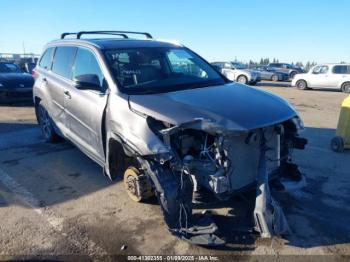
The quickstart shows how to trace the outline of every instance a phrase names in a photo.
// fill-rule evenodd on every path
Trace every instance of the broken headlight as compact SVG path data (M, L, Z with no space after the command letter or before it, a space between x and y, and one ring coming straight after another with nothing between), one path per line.
M299 116L297 116L293 118L292 121L294 123L297 130L300 131L304 130L305 127L303 122Z

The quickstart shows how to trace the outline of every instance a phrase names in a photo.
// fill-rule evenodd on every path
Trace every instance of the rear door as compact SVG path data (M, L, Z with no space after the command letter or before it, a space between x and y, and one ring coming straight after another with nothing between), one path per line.
M65 99L64 90L70 86L71 84L72 63L76 52L77 47L65 46L56 47L52 64L52 68L50 74L44 79L46 82L48 92L50 95L50 101L48 101L50 104L48 111L55 123L64 135L67 135L68 130L66 124L65 103Z
M350 66L346 65L334 65L331 71L331 73L329 79L329 83L330 87L334 88L338 88L338 84L344 81L345 79L350 77Z
M76 54L75 60L73 64L72 78L73 84L76 79L92 79L96 80L99 87L92 88L84 85L78 87L74 84L65 90L66 108L66 115L69 128L69 138L79 146L89 155L97 161L103 164L104 158L104 153L102 139L102 131L103 115L107 100L107 83L101 69L100 63L95 53L90 49L83 47L79 47Z

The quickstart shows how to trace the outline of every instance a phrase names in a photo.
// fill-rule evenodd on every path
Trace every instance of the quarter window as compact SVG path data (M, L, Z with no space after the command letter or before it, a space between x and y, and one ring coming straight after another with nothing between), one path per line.
M68 79L71 79L72 69L73 60L76 52L77 47L69 47L63 46L65 47L57 47L56 50L52 67L52 71L55 73Z
M332 71L333 71L334 74L350 74L350 66L344 65L336 65L338 66L334 66Z
M54 52L54 48L48 48L44 53L39 63L39 66L46 69L51 69L52 57Z
M88 50L84 48L78 48L78 49L75 61L73 68L73 73L72 75L73 79L80 76L89 75L95 75L98 77L99 83L101 87L104 85L104 79L103 74L97 61L96 58L93 53Z

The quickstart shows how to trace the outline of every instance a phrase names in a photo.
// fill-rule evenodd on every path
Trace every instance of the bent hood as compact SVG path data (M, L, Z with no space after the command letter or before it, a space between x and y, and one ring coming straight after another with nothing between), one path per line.
M279 123L287 120L297 115L294 109L283 99L267 92L259 90L239 84L227 84L227 85L208 87L167 93L147 95L131 95L129 98L130 108L135 111L152 117L158 120L164 121L175 125L179 125L193 121L197 119L203 119L223 128L234 131L246 131Z

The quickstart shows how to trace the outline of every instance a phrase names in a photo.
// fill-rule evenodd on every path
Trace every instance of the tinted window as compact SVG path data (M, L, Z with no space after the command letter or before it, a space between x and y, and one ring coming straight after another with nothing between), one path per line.
M334 66L333 69L333 73L336 74L350 74L350 66L344 65L336 65L338 66Z
M50 69L51 67L52 58L54 50L54 48L48 48L43 55L39 63L40 67L47 69Z
M57 47L56 50L52 67L52 71L68 79L71 79L72 65L73 61L76 51L77 47Z
M73 68L73 79L79 76L86 75L97 75L98 78L100 82L100 86L103 86L104 80L104 78L102 72L98 63L93 53L86 49L82 48L78 48L78 49L75 61Z

